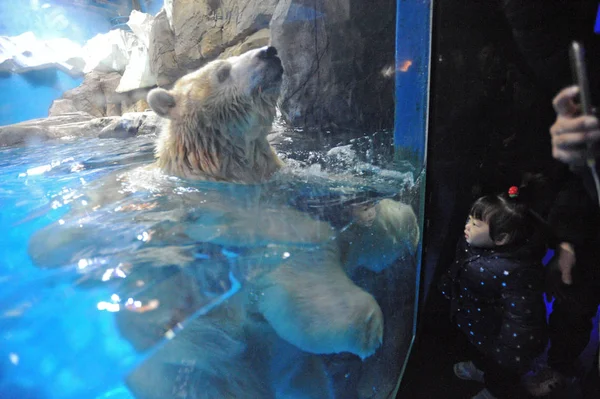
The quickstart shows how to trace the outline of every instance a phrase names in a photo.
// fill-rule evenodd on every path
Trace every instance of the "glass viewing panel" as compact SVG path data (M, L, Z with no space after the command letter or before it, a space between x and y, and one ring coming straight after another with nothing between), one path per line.
M272 0L138 0L18 0L0 4L0 210L0 398L89 399L328 399L391 398L395 394L414 338L420 269L429 67L430 1Z

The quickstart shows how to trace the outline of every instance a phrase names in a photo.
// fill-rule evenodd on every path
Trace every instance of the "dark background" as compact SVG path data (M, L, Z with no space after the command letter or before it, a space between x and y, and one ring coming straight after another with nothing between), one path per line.
M465 217L473 200L483 194L500 192L520 183L523 172L542 172L558 184L565 173L564 167L551 159L549 128L555 117L551 104L552 96L572 82L568 56L568 47L572 39L582 40L586 46L590 77L597 95L600 35L594 34L594 23L598 9L598 1L522 0L447 0L434 2L431 66L431 94L429 120L426 211L421 303L416 342L397 398L468 398L482 389L481 385L460 381L452 375L452 363L468 359L467 345L449 324L447 303L435 289L436 280L452 260L456 242L463 230ZM551 200L553 184L544 199Z

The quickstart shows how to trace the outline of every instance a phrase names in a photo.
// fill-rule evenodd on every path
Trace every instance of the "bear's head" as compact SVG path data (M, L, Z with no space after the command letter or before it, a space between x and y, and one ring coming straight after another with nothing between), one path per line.
M281 163L266 140L275 116L276 103L279 95L283 72L282 64L274 47L269 46L249 51L239 56L213 61L198 70L180 78L169 91L161 88L152 90L148 95L148 103L159 116L166 118L167 122L158 140L156 153L159 167L167 173L193 178L245 182L250 183L264 180L280 167Z

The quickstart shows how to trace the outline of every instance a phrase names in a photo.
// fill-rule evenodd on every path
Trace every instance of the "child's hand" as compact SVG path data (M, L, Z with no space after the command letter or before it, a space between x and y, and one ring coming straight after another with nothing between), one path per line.
M573 247L570 243L566 242L562 242L559 246L558 251L558 264L561 275L561 279L564 284L569 285L573 284L572 270L575 265L576 261L576 257L575 252Z

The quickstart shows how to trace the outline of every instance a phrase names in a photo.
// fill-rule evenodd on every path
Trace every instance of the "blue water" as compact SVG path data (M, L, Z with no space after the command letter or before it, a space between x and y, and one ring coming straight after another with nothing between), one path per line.
M146 276L151 285L135 286L128 277L133 263L150 267L176 263L173 257L183 254L193 258L197 266L188 273L204 287L189 316L202 315L236 292L246 279L268 270L290 254L284 250L315 244L294 229L284 208L294 206L328 220L337 228L344 228L345 219L336 214L346 200L362 196L366 198L404 193L409 197L415 173L408 165L387 165L386 155L391 155L390 135L384 132L374 136L331 142L332 151L298 145L298 137L281 138L279 150L291 166L268 184L251 186L192 182L143 172L134 184L120 176L152 162L154 137L139 137L126 140L90 140L0 150L0 335L0 398L73 399L97 398L128 399L132 397L123 385L124 376L163 343L159 342L139 353L120 334L115 321L115 310L153 304L126 302L143 296L145 289L169 277L163 272ZM285 230L278 241L270 241L268 248L260 232L266 227ZM259 267L252 261L258 247L263 258ZM180 240L177 234L182 228L193 241ZM226 228L232 225L243 226L234 231Z
M39 269L33 265L27 252L27 244L32 233L44 226L57 221L68 211L67 195L79 191L84 183L124 166L115 162L127 163L138 155L148 153L150 148L146 143L131 151L116 142L91 142L5 150L0 151L0 210L0 224L3 230L0 236L0 329L3 338L0 347L0 398L22 398L21 390L36 392L42 391L39 397L75 397L83 391L98 392L106 388L106 382L118 385L117 375L111 375L111 366L126 368L135 358L135 353L119 336L115 328L113 314L97 311L97 303L106 300L106 292L99 290L80 293L74 289L73 279L75 275L71 271ZM49 168L44 174L35 167Z

